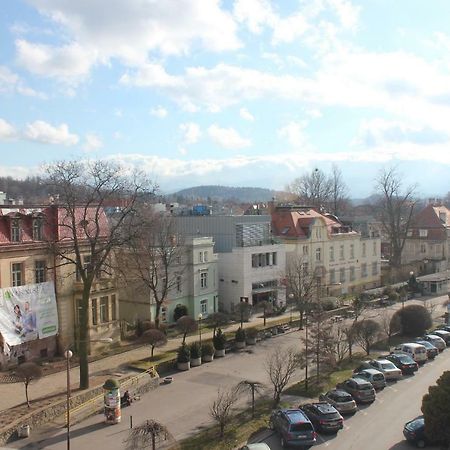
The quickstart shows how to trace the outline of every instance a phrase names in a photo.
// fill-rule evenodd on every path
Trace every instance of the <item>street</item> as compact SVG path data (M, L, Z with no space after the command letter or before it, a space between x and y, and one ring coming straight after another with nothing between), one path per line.
M367 406L363 405L353 417L345 417L344 428L336 435L329 435L319 434L318 443L314 448L327 448L335 450L405 450L415 448L404 440L402 432L405 423L421 414L420 408L423 396L445 370L450 370L450 349L447 349L432 362L428 362L413 376L408 376L395 383L391 383L381 392L377 393L377 400L371 405ZM281 446L277 435L273 435L266 441L272 450L280 450Z

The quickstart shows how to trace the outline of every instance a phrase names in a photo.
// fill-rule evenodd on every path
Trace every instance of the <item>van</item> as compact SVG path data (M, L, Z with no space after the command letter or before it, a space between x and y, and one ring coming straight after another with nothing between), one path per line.
M427 355L427 351L424 345L416 343L404 343L394 349L397 351L399 351L408 355L416 362L419 364L423 364L428 359Z

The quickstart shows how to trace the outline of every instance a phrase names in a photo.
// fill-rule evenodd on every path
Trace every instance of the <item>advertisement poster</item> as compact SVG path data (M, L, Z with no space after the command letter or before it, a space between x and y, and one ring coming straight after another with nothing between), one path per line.
M13 287L0 289L0 331L4 340L10 347L34 340L56 335L58 331L58 318L54 287L53 282L44 282L46 283L33 284L17 287Z

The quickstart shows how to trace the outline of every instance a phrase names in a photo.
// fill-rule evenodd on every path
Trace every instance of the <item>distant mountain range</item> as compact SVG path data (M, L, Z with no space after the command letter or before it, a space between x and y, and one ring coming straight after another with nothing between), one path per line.
M194 200L196 199L203 200L211 199L213 201L219 201L221 202L231 200L244 203L261 202L266 202L271 200L279 194L280 192L264 188L252 187L233 187L225 186L209 185L207 186L197 186L181 190L172 194L174 197L183 197L187 199Z

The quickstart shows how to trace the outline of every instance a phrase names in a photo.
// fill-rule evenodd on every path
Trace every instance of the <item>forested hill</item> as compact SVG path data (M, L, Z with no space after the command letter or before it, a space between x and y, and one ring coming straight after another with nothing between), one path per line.
M197 186L181 190L173 194L175 197L183 197L187 199L198 199L222 201L232 200L240 202L265 202L270 200L277 195L277 191L263 188L251 187L235 187L210 185L208 186Z
M37 177L28 177L22 180L9 176L7 177L0 177L0 191L6 193L8 198L15 198L13 199L24 198L25 203L32 202L34 203L44 201L48 198L48 187L43 184L41 178Z

